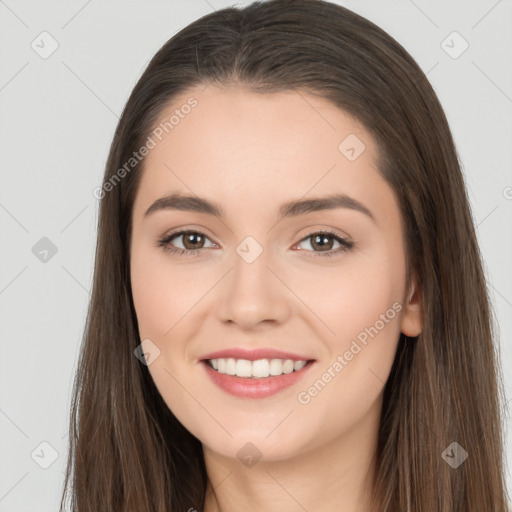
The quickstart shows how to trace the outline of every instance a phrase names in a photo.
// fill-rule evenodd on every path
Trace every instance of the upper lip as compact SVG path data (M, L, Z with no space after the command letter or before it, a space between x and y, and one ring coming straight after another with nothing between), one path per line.
M296 361L307 361L312 360L312 358L299 355L291 352L287 352L270 348L266 348L248 349L240 347L241 348L234 348L217 351L206 354L200 357L199 360L206 360L222 358L229 358L251 360L251 361L263 359L290 359Z

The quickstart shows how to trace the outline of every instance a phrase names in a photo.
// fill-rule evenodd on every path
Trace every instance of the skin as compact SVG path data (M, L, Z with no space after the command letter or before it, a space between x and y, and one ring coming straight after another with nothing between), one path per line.
M199 102L145 158L144 171L134 204L131 250L131 283L141 340L149 339L161 352L148 369L165 402L184 426L202 442L209 481L205 512L322 510L327 511L368 512L383 389L393 362L400 332L416 337L421 331L420 296L415 276L407 286L402 222L393 191L378 172L376 146L370 135L356 120L325 99L293 90L271 94L257 94L239 85L221 86L196 87L177 97L160 118L164 120L192 96ZM230 396L211 382L199 360L207 352L236 347L271 347L304 355L316 360L302 381L265 399L244 399ZM291 200L325 196L335 192L346 193L369 208L375 220L349 207L318 211L277 221L278 207ZM144 218L144 213L155 200L172 192L201 196L222 206L226 213L223 219L204 213L161 209ZM338 373L332 370L333 363L349 349L360 333L385 315L388 321ZM200 231L206 238L175 237L170 244L177 248L199 248L197 256L173 254L156 245L160 237L183 228ZM342 246L329 236L326 247L315 243L315 234L328 229L354 243L354 248L324 258L321 251L335 252ZM249 265L235 249L248 235L254 238L264 251ZM337 147L351 133L365 144L365 150L352 162ZM331 379L307 404L298 400L299 393L308 390L331 367ZM236 455L249 441L257 448L262 458L250 468ZM387 313L395 302L402 309L391 319Z

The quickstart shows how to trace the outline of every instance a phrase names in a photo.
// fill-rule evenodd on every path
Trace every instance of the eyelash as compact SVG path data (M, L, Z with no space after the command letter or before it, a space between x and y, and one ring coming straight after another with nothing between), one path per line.
M208 237L199 231L193 230L182 230L165 236L157 241L157 246L162 247L165 252L169 252L175 254L189 256L196 256L202 249L195 249L191 250L185 249L175 248L170 245L171 240L185 234L196 234L204 237L208 239ZM335 250L323 251L306 251L309 252L314 252L316 255L308 257L331 257L349 250L354 247L354 243L341 237L334 232L329 230L325 231L314 232L300 240L299 244L315 235L330 235L343 246Z

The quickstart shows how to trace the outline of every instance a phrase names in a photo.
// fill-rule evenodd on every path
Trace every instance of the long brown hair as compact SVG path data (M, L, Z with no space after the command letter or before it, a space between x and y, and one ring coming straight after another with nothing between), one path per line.
M100 205L93 286L74 389L71 412L69 455L61 508L71 490L71 508L80 512L151 512L203 510L207 479L201 443L179 423L162 399L146 368L133 354L141 342L132 300L129 268L132 206L145 161L122 173L117 172L145 142L163 112L177 95L196 85L237 83L262 94L293 89L321 96L357 118L373 136L379 148L379 170L394 191L402 213L408 270L417 273L423 307L423 332L416 338L401 336L391 374L385 386L377 455L378 464L374 491L383 512L504 512L508 509L503 474L501 413L504 395L492 315L474 225L456 150L444 112L424 73L402 46L375 24L341 6L318 0L272 0L254 3L242 9L226 8L200 18L172 37L152 59L129 98L115 132L106 167ZM459 448L456 443L469 454L466 460L456 468L446 461Z

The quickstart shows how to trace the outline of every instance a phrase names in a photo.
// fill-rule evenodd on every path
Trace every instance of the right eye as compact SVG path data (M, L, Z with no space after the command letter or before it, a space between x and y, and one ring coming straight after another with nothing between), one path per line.
M186 245L191 244L204 244L204 240L209 240L203 233L193 230L183 230L169 234L157 241L157 245L163 248L164 251L174 253L181 255L196 255L202 247L193 248L187 248ZM183 238L182 244L184 247L182 248L174 246L171 242L171 240Z

